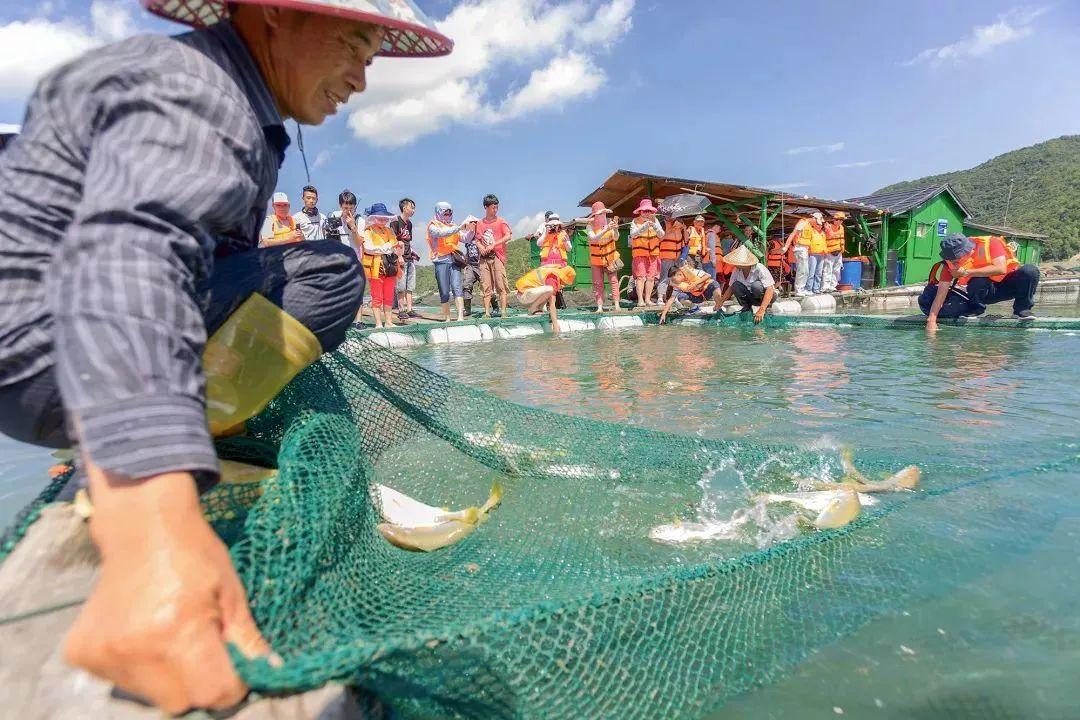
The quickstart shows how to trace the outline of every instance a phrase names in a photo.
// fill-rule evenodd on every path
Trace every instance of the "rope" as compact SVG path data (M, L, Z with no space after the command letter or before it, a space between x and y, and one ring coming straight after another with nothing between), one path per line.
M308 186L311 184L311 178L308 163L304 146L301 127L297 121L296 125L297 129L297 142L300 153L302 157Z
M81 605L86 602L87 598L79 598L19 613L16 613L8 616L0 617L0 626L21 622L26 620L64 610Z

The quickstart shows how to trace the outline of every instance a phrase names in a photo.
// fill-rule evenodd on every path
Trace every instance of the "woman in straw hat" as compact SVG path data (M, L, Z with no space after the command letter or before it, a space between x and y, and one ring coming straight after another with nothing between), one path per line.
M202 517L198 493L217 482L219 467L210 430L239 427L303 367L342 342L360 304L359 264L352 250L338 243L296 243L257 250L258 233L289 142L286 119L317 126L366 86L366 68L375 56L431 56L449 53L452 43L406 0L142 0L150 11L196 28L177 37L142 35L99 49L46 75L30 102L23 134L0 158L0 216L20 222L0 222L0 432L45 446L79 448L78 458L95 506L89 529L102 557L98 581L66 639L67 660L169 712L233 706L247 693L231 662L227 643L246 656L268 654L225 546ZM258 325L278 330L264 338L282 370L273 377L239 371L274 359L234 343ZM255 379L275 381L256 390ZM215 395L228 391L231 405Z
M728 285L717 305L717 310L734 295L740 306L740 313L752 312L752 305L760 306L753 316L754 323L759 325L774 297L775 282L770 272L745 245L738 247L724 257L724 262L733 268Z
M619 235L618 230L618 218L611 218L612 211L607 209L603 202L598 201L592 204L590 219L586 229L589 245L592 285L598 314L604 311L603 294L605 277L611 290L612 308L617 311L620 307L620 293L617 272L622 266L616 246Z

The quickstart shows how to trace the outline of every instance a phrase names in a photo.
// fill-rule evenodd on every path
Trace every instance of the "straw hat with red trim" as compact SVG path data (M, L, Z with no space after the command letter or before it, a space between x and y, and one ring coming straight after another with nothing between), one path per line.
M399 57L429 57L449 54L453 48L453 42L437 30L431 20L410 0L141 0L145 8L155 14L197 28L203 28L229 18L229 5L235 3L270 6L333 16L378 25L386 29L382 47L377 55Z

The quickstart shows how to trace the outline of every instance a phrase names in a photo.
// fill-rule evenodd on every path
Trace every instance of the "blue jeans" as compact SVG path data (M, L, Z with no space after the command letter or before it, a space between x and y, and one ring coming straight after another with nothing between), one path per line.
M818 254L809 254L807 267L808 273L806 288L808 291L815 294L821 292L822 282L822 261L825 256Z
M966 287L950 290L937 317L945 319L968 315L977 316L985 312L988 305L1013 299L1013 313L1019 313L1034 307L1034 296L1039 280L1039 271L1037 266L1029 264L1021 267L1005 276L999 283L983 277L971 278ZM927 316L937 291L937 285L927 285L918 300L920 308Z
M448 258L444 260L437 260L433 261L441 303L448 303L451 297L458 298L463 296L462 270L454 265L452 259Z

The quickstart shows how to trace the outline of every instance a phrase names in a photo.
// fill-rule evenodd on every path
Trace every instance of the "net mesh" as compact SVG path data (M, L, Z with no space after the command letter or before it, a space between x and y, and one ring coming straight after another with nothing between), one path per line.
M1055 524L1057 510L1027 501L1033 483L1054 483L1078 468L1075 453L1039 467L966 474L924 461L924 471L941 479L929 490L892 497L843 529L772 539L753 536L677 549L648 540L649 527L687 514L701 502L703 482L742 502L757 492L790 490L796 476L840 477L839 459L789 448L673 435L524 408L439 376L355 334L344 346L301 375L251 426L249 436L220 443L222 457L279 467L278 477L262 486L221 486L205 499L208 514L231 547L259 625L286 663L280 669L239 660L244 678L257 690L299 691L336 679L368 688L406 717L699 717L750 688L767 683L818 649L916 598L932 597L1029 552ZM497 480L506 488L503 503L470 538L434 553L411 553L389 545L378 532L379 512L368 488L380 482L434 505L477 505ZM896 470L897 457L861 457L866 473Z

